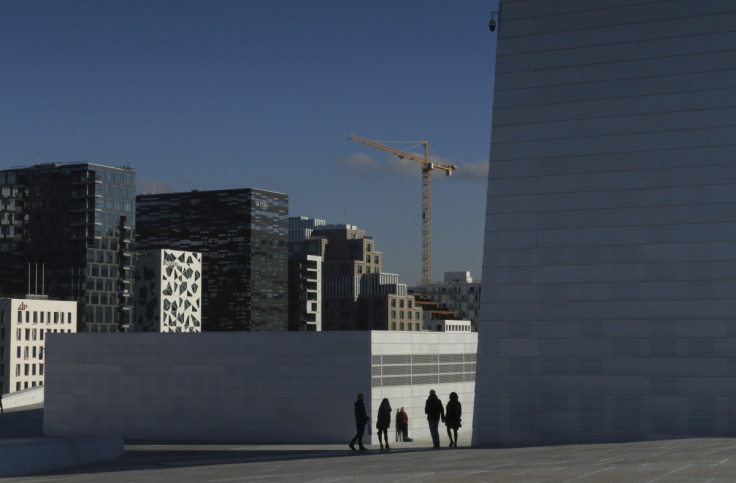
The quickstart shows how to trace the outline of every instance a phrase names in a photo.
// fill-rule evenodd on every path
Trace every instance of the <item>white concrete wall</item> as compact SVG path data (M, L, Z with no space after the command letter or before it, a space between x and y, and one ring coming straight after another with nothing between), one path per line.
M645 2L637 0L501 0L500 8L486 224L477 391L475 445L509 445L634 440L685 435L736 436L736 328L736 121L736 3L730 0Z
M451 392L457 392L462 408L462 427L457 435L461 445L469 444L472 436L472 422L475 393L475 357L477 349L477 333L398 333L386 331L373 331L372 341L373 377L371 404L372 410L371 416L373 443L377 444L375 425L378 408L384 396L389 399L392 409L392 421L388 433L390 443L395 435L395 417L401 406L405 407L409 420L409 436L418 441L431 441L424 406L430 390L434 389L445 407ZM376 356L391 355L451 355L466 354L466 358L473 361L463 364L466 371L462 379L457 372L449 373L449 366L443 362L438 364L442 382L380 387L375 384L377 362ZM449 442L444 425L440 424L440 436L444 447Z
M38 386L30 388L2 395L2 405L5 411L12 408L18 408L44 404L44 386Z
M98 434L121 435L126 438L219 441L243 441L259 443L347 442L354 431L353 402L358 392L370 393L370 333L235 333L207 333L160 334L146 333L118 334L78 334L74 337L49 336L44 429L45 435L79 435Z
M364 331L340 332L262 332L158 334L146 333L52 335L47 342L47 369L44 433L48 435L118 435L130 439L224 441L259 443L347 443L355 432L353 404L358 393L365 393L367 411L375 424L376 401L393 393L371 394L371 359L378 346L405 351L433 352L467 350L475 352L477 337L467 344L458 343L456 337L472 337L464 334L390 334L389 338L399 345L392 346L382 333ZM414 392L397 394L394 403L412 408L421 403L423 409L426 387L416 393L421 402L413 401ZM464 404L473 403L466 384L455 389ZM446 398L451 385L436 388ZM410 417L415 424L421 416L413 408Z

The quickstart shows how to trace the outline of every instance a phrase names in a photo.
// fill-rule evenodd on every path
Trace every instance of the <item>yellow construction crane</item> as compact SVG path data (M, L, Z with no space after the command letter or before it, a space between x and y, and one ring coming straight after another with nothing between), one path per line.
M412 160L421 164L422 182L422 284L427 286L431 281L431 174L434 169L439 169L444 171L449 176L458 168L454 165L443 165L432 163L429 157L429 149L427 140L418 143L424 145L424 157L411 153L383 144L377 141L368 139L352 134L347 139L394 155L402 159Z

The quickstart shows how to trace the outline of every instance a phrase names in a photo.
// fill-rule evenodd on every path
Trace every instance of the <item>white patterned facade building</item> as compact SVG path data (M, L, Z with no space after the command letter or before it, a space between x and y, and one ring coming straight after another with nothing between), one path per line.
M202 270L202 253L167 249L152 249L137 252L134 281L135 299L134 330L138 332L201 332L202 310L201 302Z

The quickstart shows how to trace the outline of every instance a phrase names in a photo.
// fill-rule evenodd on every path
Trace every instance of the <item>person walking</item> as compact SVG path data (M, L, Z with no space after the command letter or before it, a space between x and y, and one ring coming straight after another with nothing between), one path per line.
M369 419L366 413L365 406L363 400L364 398L362 393L357 395L357 400L354 405L355 421L357 432L349 444L350 449L354 451L356 450L355 443L358 442L360 450L366 450L366 449L362 441L366 425Z
M388 441L387 431L391 420L391 409L388 398L384 398L381 403L378 410L376 427L378 431L378 438L380 445L380 449L383 450L384 448L383 442L385 440L385 449L389 451L390 447ZM382 434L384 439L382 440L381 439Z
M430 390L429 396L425 403L425 415L426 413L430 432L433 442L433 448L440 448L440 442L438 430L438 427L440 420L445 421L445 417L444 408L442 403L437 396L435 390Z
M457 447L457 432L459 427L461 427L461 418L462 410L461 405L458 399L458 395L452 391L449 397L450 399L446 405L445 418L445 422L447 429L447 433L450 440L449 447ZM453 438L453 431L454 433L454 441Z
M406 412L404 407L401 407L397 414L396 418L397 432L397 442L399 433L401 434L402 438L408 438L408 416Z

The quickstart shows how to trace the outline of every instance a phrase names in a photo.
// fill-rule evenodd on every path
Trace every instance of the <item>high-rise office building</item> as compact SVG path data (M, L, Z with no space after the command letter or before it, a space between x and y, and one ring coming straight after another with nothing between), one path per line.
M290 242L291 260L303 260L304 264L318 265L321 260L321 309L322 330L389 330L422 331L422 309L415 305L414 297L407 294L407 285L399 283L398 275L381 272L383 253L375 250L374 240L363 231L352 225L319 225L313 226L311 236L303 240ZM302 297L309 296L309 292L303 290ZM303 318L308 315L303 310L299 313ZM297 284L296 280L292 278L292 285ZM299 224L305 221L294 220ZM307 257L316 257L313 261ZM306 271L307 276L312 272Z
M476 445L525 445L625 441L680 437L731 437L736 435L736 361L733 356L736 345L736 87L736 4L733 0L683 1L501 0L494 34L498 36L486 220L473 441Z
M121 330L130 322L131 259L129 250L134 234L135 171L128 167L114 167L82 162L73 164L50 163L0 171L0 284L0 291L5 296L22 296L29 293L44 294L59 300L73 300L78 302L78 331L105 332Z
M138 195L137 202L136 248L140 250L153 249L172 249L202 253L202 327L203 331L258 330L288 330L287 289L288 195L257 189L224 190Z

